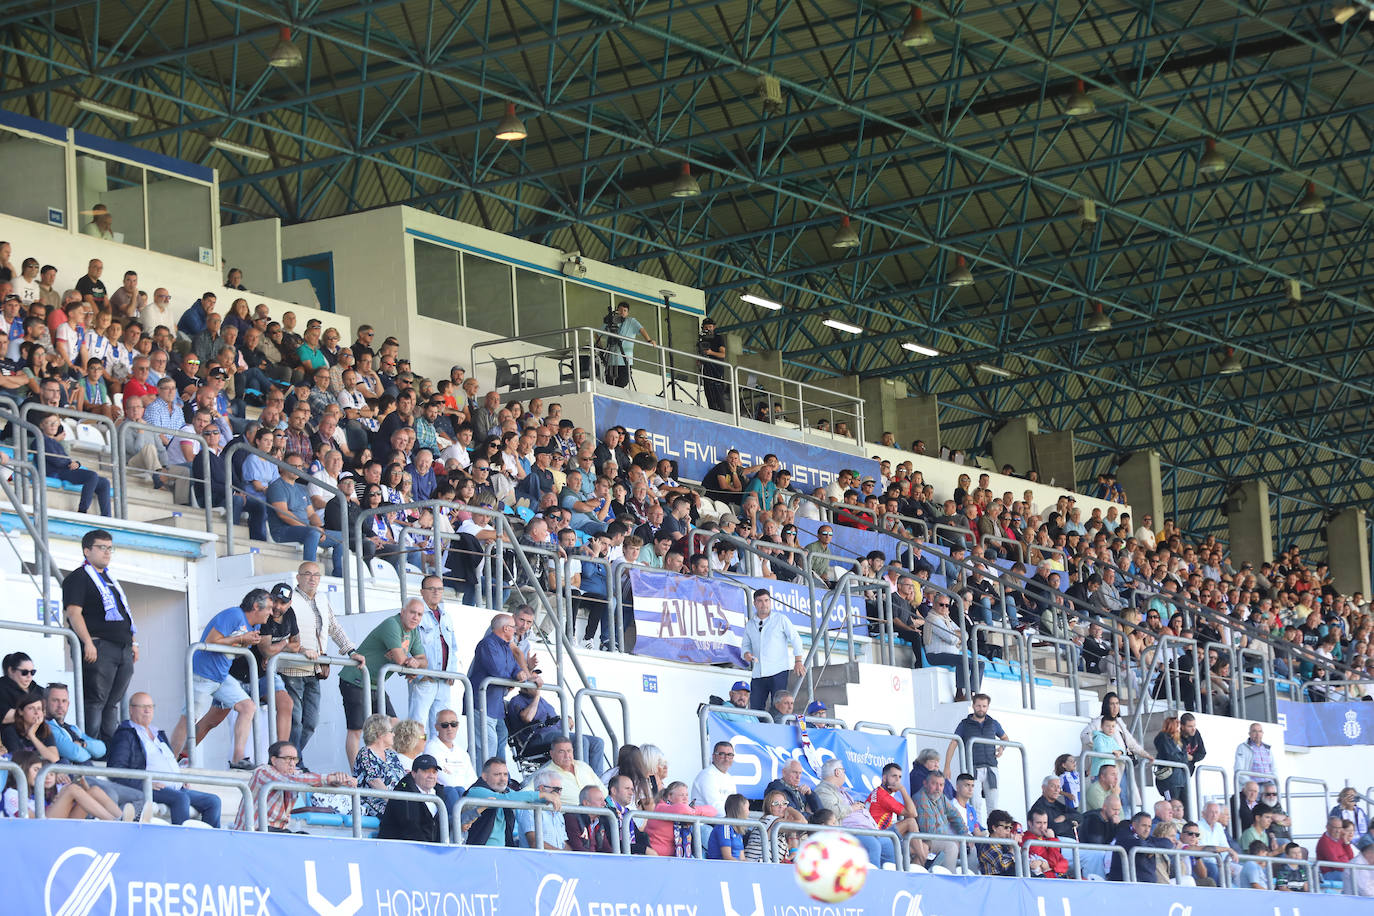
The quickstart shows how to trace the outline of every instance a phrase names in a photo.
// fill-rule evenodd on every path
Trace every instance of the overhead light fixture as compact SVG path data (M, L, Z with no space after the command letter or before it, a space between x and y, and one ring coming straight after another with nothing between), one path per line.
M505 113L498 124L495 135L496 139L506 141L522 141L528 136L522 120L517 116L514 102L507 102Z
M1091 97L1087 94L1083 80L1075 80L1075 89L1069 96L1065 111L1069 116L1080 116L1090 114L1095 111L1095 104Z
M85 98L78 98L75 102L76 107L85 111L129 123L137 123L142 120L139 115L130 111Z
M831 244L833 248L851 248L859 246L860 240L858 233L851 225L850 216L846 215L842 217L840 229L836 233Z
M940 355L938 350L911 342L903 342L900 347L907 351L930 357L934 357Z
M928 45L934 41L934 36L932 30L923 20L923 11L919 8L913 8L912 16L901 36L902 45L913 48Z
M824 319L823 324L834 329L855 335L864 333L864 329L858 326L834 319Z
M950 272L946 281L946 285L952 288L958 288L971 285L974 281L972 273L968 267L965 257L961 255L956 257L955 266Z
M1013 377L1013 373L1003 368L987 363L978 363L973 366L977 370L987 374L1004 378L1009 378Z
M279 31L279 40L269 56L268 61L269 66L284 69L299 67L303 64L303 56L292 40L290 27L281 27Z
M773 301L751 294L742 294L739 298L743 301L768 310L783 310L783 305L777 302Z
M1224 172L1228 164L1226 158L1217 151L1215 140L1208 138L1205 142L1205 151L1198 163L1198 169L1201 174L1208 176L1214 176Z
M1344 4L1336 7L1333 12L1332 17L1337 24L1343 24L1350 20L1359 11L1357 6L1349 4ZM1371 11L1371 18L1374 18L1374 8Z
M1105 315L1103 307L1101 303L1093 303L1093 314L1085 325L1085 330L1091 333L1099 333L1107 331L1111 329L1112 323L1107 315Z
M689 163L683 161L679 176L675 181L670 195L675 198L688 198L700 195L701 189L696 179L692 176Z
M222 138L214 138L209 141L209 145L224 152L262 161L271 161L271 155L266 151L260 148L242 144Z
M1232 348L1226 348L1224 357L1219 367L1219 374L1224 375L1232 375L1240 373L1243 368L1241 361Z
M1302 301L1303 295L1301 283L1298 279L1290 278L1286 280L1287 292L1287 301L1289 305L1299 305Z
M783 111L785 104L779 79L771 75L760 75L756 83L756 90L763 111L766 116L774 116L779 114Z
M1325 201L1318 195L1315 183L1308 182L1305 196L1299 201L1298 212L1303 215L1314 215L1323 212L1325 208Z
M1096 202L1088 198L1083 198L1080 202L1078 210L1081 228L1088 229L1095 225L1097 222Z

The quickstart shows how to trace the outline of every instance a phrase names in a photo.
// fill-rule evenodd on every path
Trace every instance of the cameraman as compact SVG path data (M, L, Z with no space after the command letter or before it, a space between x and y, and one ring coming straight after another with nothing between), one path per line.
M603 327L607 333L620 336L606 339L606 349L607 381L618 387L628 387L633 357L634 338L641 337L651 345L655 343L639 321L629 316L629 302L620 301L612 312L607 314Z
M699 363L708 407L713 410L729 412L728 389L724 381L725 367L721 364L710 360L724 360L726 356L725 343L722 336L716 332L716 324L710 316L703 319L697 345L698 354L706 358Z

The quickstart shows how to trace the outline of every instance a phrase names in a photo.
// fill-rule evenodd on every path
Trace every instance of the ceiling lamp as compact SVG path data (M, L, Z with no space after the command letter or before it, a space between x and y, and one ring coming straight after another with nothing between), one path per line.
M1225 349L1225 355L1218 370L1221 375L1232 375L1240 373L1243 368L1241 361L1232 348L1229 347Z
M1005 378L1012 378L1014 374L1010 371L995 365L986 363L976 363L973 367L977 370L995 376Z
M924 23L922 10L914 7L911 19L901 35L901 45L912 48L920 47L930 44L934 41L934 36L930 27Z
M858 326L834 319L825 319L822 323L827 326L837 330L856 335L864 333L864 329Z
M209 145L223 152L230 153L261 161L271 161L271 156L267 151L257 147L237 143L230 140L219 138L214 138L209 141Z
M140 116L130 111L85 98L78 98L74 103L76 107L88 112L129 123L137 123L142 120Z
M675 198L688 198L700 195L701 189L696 179L692 176L689 163L683 162L681 166L681 171L672 188L671 196Z
M1338 24L1343 24L1350 20L1356 13L1358 9L1355 5L1349 4L1343 4L1335 8L1332 15L1333 20Z
M961 255L956 257L955 266L948 276L946 285L952 288L958 288L971 285L974 281L972 273L968 267L965 257Z
M1105 314L1101 303L1093 303L1093 312L1085 326L1085 330L1091 333L1101 333L1110 330L1112 326L1112 322Z
M1216 141L1210 138L1205 141L1205 151L1198 163L1199 172L1206 176L1214 176L1224 172L1228 164L1226 158L1216 150Z
M907 351L930 357L934 357L940 355L938 350L911 342L902 342L901 348Z
M1069 116L1078 116L1090 114L1095 111L1095 104L1086 91L1083 80L1075 80L1075 89L1069 96L1065 111Z
M517 116L514 102L507 102L505 114L498 124L495 135L496 139L507 141L518 141L523 140L528 136L522 120Z
M1308 182L1305 196L1298 202L1298 212L1303 215L1315 215L1324 211L1325 207L1324 200L1318 195L1315 183Z
M268 59L269 66L284 69L299 67L303 64L303 57L300 51L294 44L291 37L291 28L282 26L279 31L279 41L272 51Z
M782 304L751 294L742 294L739 298L743 301L765 309L777 311L783 308Z
M835 235L831 244L833 248L849 248L858 247L860 243L859 235L851 225L849 215L844 215L842 219L840 228Z

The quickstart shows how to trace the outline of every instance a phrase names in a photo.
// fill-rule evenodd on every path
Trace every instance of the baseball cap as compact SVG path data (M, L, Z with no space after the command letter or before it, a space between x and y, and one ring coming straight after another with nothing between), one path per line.
M293 596L293 591L292 587L284 583L279 583L273 587L270 594L274 600L283 601L291 601Z
M561 450L556 447L547 445L545 446L535 448L533 452L534 455L544 454L557 455L561 454Z
M714 327L716 325L716 321L710 316L706 316L701 323L703 327L709 325Z
M440 767L435 757L429 754L421 754L414 759L411 769L412 771L423 770L439 770Z
M808 714L812 714L823 711L827 711L828 707L821 701L817 700L812 702L807 706L806 713Z
M734 682L731 688L732 692L737 690L750 691L750 685L746 682L742 680Z
M222 366L217 366L209 370L209 376L216 378L228 378L228 373Z

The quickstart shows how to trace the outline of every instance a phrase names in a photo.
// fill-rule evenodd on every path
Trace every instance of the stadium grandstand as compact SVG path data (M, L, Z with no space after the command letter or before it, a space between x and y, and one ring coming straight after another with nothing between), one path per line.
M14 913L58 915L700 916L921 916L976 905L1022 916L1111 907L1120 913L1352 912L1374 893L1374 613L1370 593L1369 322L1374 4L1170 0L1129 3L560 3L77 3L6 3L0 71L0 308L8 333L0 380L0 813ZM872 864L857 896L822 904L786 868L814 832L850 834Z

